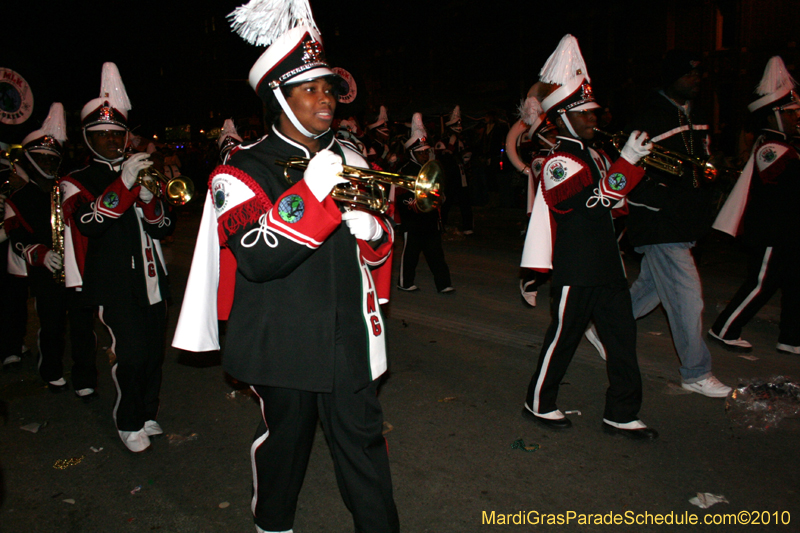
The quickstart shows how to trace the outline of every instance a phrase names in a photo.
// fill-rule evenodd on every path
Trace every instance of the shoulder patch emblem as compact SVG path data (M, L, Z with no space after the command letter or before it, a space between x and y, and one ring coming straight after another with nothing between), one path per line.
M113 209L117 207L119 203L119 199L118 195L114 192L108 192L104 197L102 202L105 207L109 209Z
M215 210L218 212L224 209L227 202L226 182L221 179L219 180L214 180L213 187L213 193L212 197Z
M615 173L609 176L607 180L610 188L615 191L620 191L624 189L627 184L627 179L623 174L619 173Z
M547 170L549 178L552 182L557 183L563 180L567 177L567 173L565 167L558 160L549 165Z
M296 223L300 221L304 214L304 204L303 199L298 195L292 194L283 198L278 205L278 213L282 220L288 223Z
M766 147L765 149L760 152L759 156L764 162L769 163L773 162L777 158L777 154L775 150L770 147Z

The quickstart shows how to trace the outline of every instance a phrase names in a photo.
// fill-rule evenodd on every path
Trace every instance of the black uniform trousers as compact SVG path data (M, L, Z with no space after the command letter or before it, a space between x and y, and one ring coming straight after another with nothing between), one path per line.
M452 285L449 268L445 260L440 231L435 227L428 230L424 229L415 229L404 233L404 241L399 282L402 287L411 287L415 282L415 274L419 261L420 253L424 254L427 263L433 275L437 291L440 291Z
M71 355L73 362L71 378L75 390L97 387L96 338L94 331L94 310L80 306L80 294L73 288L67 288L55 281L49 271L42 270L31 274L30 281L31 292L35 300L35 307L41 325L38 333L39 361L39 374L45 382L55 381L64 376L63 357L65 350L66 327L69 322Z
M625 423L637 420L642 400L642 384L636 354L636 324L632 314L632 305L627 284L622 283L612 286L582 287L563 286L551 288L551 309L552 321L545 335L536 371L530 382L526 399L526 406L536 413L545 414L557 409L556 401L560 385L590 320L594 321L599 336L607 350L607 372L609 384L606 394L604 418L617 423Z
M262 420L257 430L251 449L254 482L253 509L256 525L266 531L284 531L293 528L298 496L303 483L318 420L320 420L332 455L338 487L346 506L353 516L356 533L399 532L399 520L394 501L386 442L383 436L383 415L377 396L378 380L355 392L343 344L336 343L333 389L330 394L258 385L251 386L259 399L262 411Z
M778 342L792 346L800 346L800 278L796 272L800 263L800 247L785 247L777 246L756 248L749 251L747 273L745 280L732 299L716 320L712 328L714 333L725 339L738 339L741 335L742 329L770 299L779 288L782 292L781 299L780 331Z
M165 352L166 320L167 305L164 301L144 307L127 300L101 305L99 312L100 319L108 329L112 337L112 349L116 356L116 361L112 368L112 377L117 388L117 399L114 411L114 417L118 431L137 431L142 429L146 421L156 420L159 406L159 396L162 378L162 366Z

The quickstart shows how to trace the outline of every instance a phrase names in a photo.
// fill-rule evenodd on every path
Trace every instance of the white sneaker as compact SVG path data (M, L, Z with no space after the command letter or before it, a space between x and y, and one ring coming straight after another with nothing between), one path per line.
M800 355L800 346L794 346L781 343L777 343L776 348L778 351L798 355Z
M708 397L717 398L724 398L733 390L729 387L720 382L717 378L712 375L707 378L693 383L682 383L682 388L689 391L696 392Z
M444 294L452 292L456 291L455 290L452 286L447 286L449 287L446 287L440 291L439 292L439 293Z
M143 429L147 436L151 436L160 435L164 433L160 425L154 420L146 421Z
M121 439L127 448L134 453L139 453L147 450L150 446L150 441L144 429L137 431L118 431Z
M90 396L95 393L95 389L91 388L83 388L85 389L80 389L75 391L76 396L81 397L85 397Z
M400 285L397 285L397 288L404 291L411 292L419 290L419 289L416 285L412 285L408 287L404 287Z
M607 353L605 348L598 336L594 325L590 323L590 325L585 331L585 336L597 351L599 355L603 360L607 360Z
M6 357L3 362L4 367L6 365L10 365L15 364L21 362L21 357L17 355L11 355L7 357Z

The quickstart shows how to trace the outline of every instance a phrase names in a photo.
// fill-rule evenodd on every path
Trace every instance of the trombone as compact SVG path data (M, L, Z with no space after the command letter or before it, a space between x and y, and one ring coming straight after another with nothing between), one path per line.
M444 171L439 161L431 160L423 166L417 176L408 176L382 171L343 165L343 171L337 175L350 181L335 187L331 194L334 199L354 207L359 206L368 210L385 213L389 207L388 194L385 185L393 185L414 192L417 208L422 212L429 212L439 207L442 203L444 184ZM274 161L277 165L285 167L284 176L289 181L288 169L305 170L308 166L310 159L299 157L292 157L287 161Z
M710 161L710 156L704 158L690 155L668 149L654 143L650 154L641 160L641 164L679 177L683 176L687 164L698 168L706 183L711 183L717 178L719 171ZM595 132L608 137L616 150L620 151L628 137L622 132L613 134L594 128Z

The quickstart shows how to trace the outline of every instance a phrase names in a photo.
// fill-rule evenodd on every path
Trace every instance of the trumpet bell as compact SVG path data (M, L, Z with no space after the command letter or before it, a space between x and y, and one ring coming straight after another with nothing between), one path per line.
M423 212L429 212L439 207L442 202L442 190L444 182L444 172L443 168L439 162L435 160L431 160L424 164L415 181L413 190L415 195L418 209Z
M192 181L179 177L171 180L166 184L166 201L173 205L178 205L183 206L190 202L193 198L195 194L195 188Z

